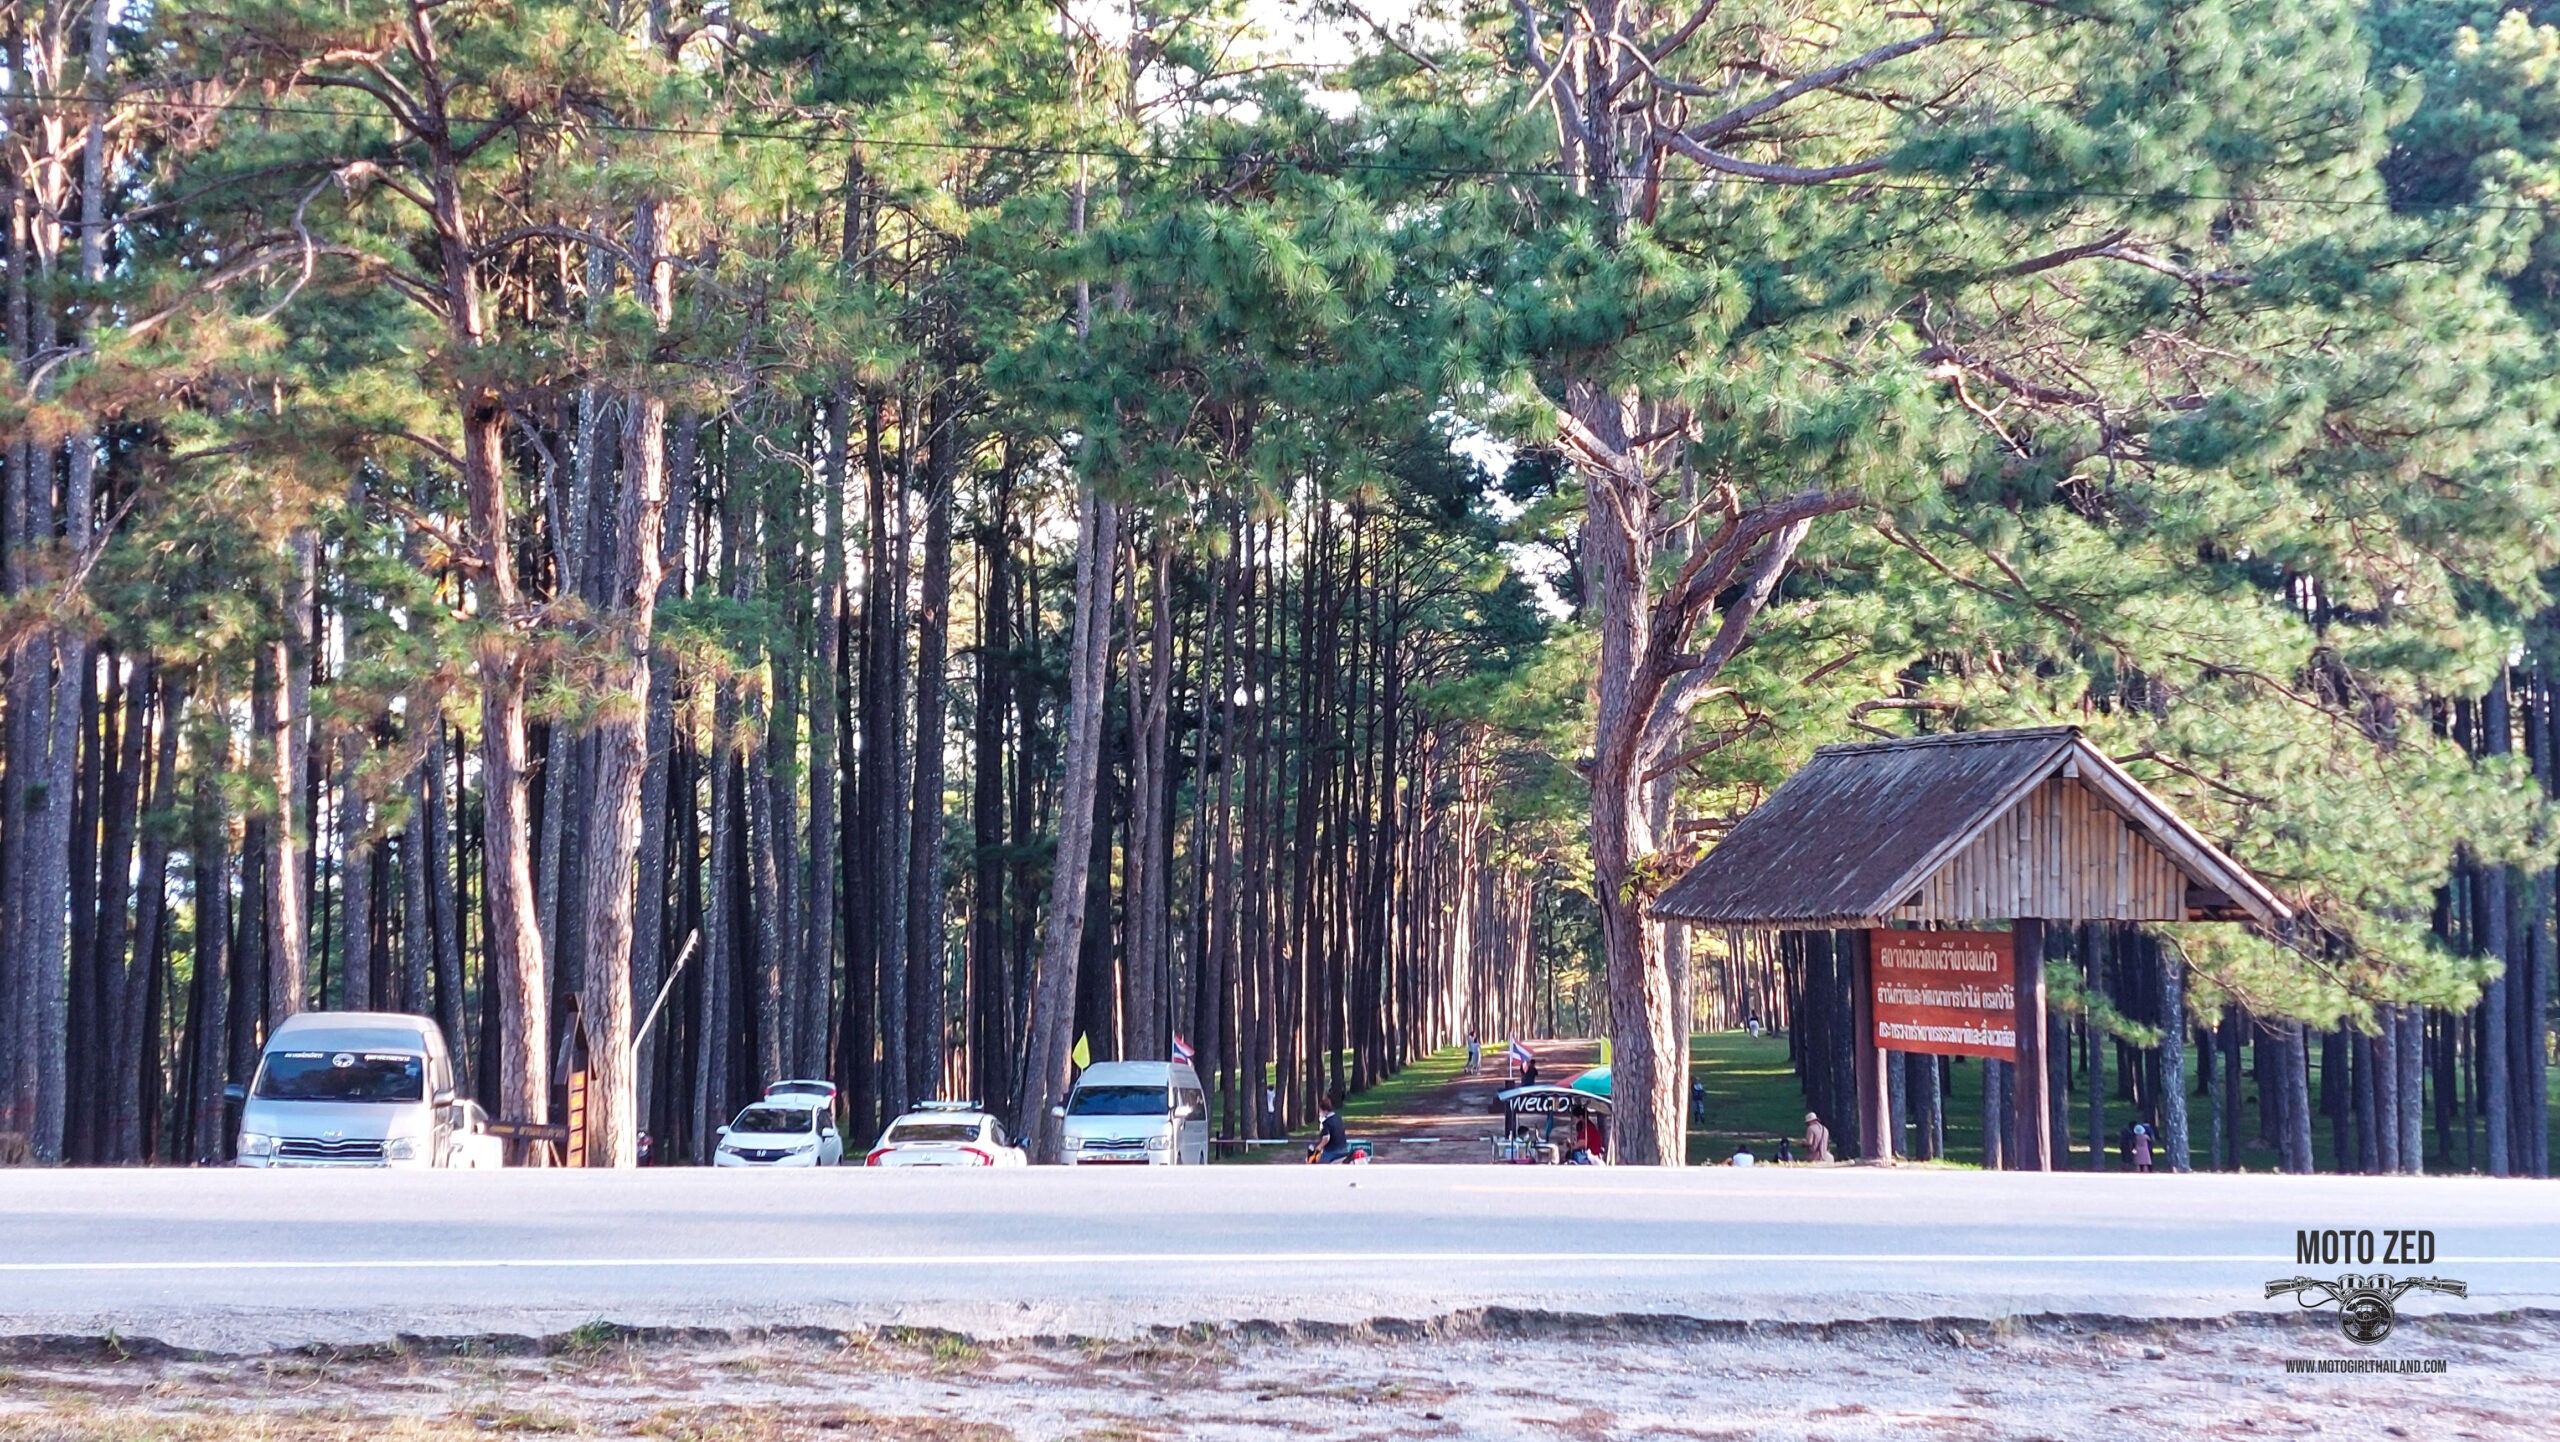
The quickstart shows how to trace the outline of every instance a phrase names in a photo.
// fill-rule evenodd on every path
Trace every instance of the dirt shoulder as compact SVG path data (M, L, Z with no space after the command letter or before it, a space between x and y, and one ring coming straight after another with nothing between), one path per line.
M548 1436L699 1439L900 1438L963 1442L1044 1439L1624 1438L1864 1439L1893 1437L2150 1439L2315 1434L2332 1439L2541 1437L2560 1397L2546 1362L2560 1351L2560 1317L2439 1320L2389 1352L2442 1361L2441 1374L2297 1375L2285 1363L2350 1352L2332 1327L2294 1318L2175 1324L2047 1318L1989 1326L1943 1322L1745 1327L1482 1312L1421 1326L1195 1329L1137 1342L1037 1341L983 1345L950 1334L898 1331L635 1335L597 1326L541 1342L505 1338L352 1350L311 1349L249 1358L189 1356L131 1343L0 1341L0 1439L254 1439L295 1442Z

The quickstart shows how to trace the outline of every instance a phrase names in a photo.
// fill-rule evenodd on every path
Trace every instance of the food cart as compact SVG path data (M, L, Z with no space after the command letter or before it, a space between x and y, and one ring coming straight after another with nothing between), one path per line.
M1609 1120L1614 1106L1611 1097L1567 1086L1541 1085L1508 1088L1497 1096L1503 1119L1501 1132L1492 1141L1493 1161L1517 1164L1606 1163L1610 1144Z

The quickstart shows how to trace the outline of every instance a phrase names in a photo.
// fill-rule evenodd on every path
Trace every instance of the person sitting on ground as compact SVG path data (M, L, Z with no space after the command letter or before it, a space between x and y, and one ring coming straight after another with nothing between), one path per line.
M1326 1092L1321 1099L1320 1134L1316 1159L1319 1163L1338 1163L1347 1159L1351 1151L1347 1135L1347 1125L1339 1113L1340 1098L1336 1093Z
M1779 1163L1793 1163L1796 1159L1791 1139L1782 1137L1778 1140L1774 1160Z
M1727 1165L1734 1167L1749 1167L1757 1165L1757 1159L1747 1146L1738 1146L1736 1151L1728 1160Z
M1804 1143L1807 1161L1814 1163L1828 1163L1832 1161L1830 1132L1816 1113L1808 1111L1805 1118L1807 1128Z

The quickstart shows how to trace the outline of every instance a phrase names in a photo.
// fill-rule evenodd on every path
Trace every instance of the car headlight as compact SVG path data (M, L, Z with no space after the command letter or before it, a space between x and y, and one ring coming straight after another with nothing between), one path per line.
M278 1139L271 1135L243 1132L239 1138L238 1154L243 1157L268 1157L275 1155Z
M386 1139L384 1146L384 1158L389 1161L408 1161L417 1159L421 1154L421 1139L414 1136L398 1136Z
M1155 1151L1160 1151L1168 1149L1170 1145L1170 1137L1161 1134L1147 1138L1146 1145L1148 1150Z
M1081 1150L1084 1144L1084 1137L1073 1135L1062 1138L1062 1145L1063 1149L1072 1151Z

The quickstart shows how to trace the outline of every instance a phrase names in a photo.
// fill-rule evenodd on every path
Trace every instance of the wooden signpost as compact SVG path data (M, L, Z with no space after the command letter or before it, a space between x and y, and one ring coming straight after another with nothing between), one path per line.
M2017 1055L2015 961L2012 932L1875 930L1868 932L1873 971L1874 1034L1878 1044L1898 1051L2015 1061Z

